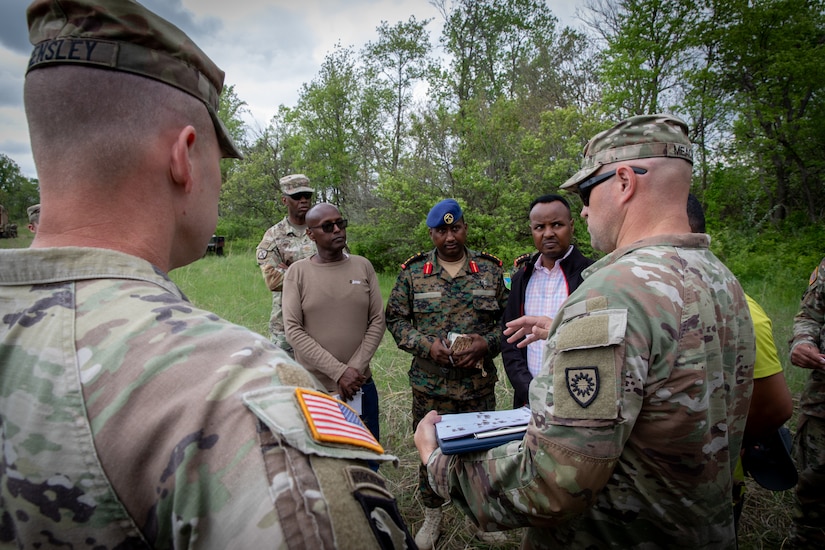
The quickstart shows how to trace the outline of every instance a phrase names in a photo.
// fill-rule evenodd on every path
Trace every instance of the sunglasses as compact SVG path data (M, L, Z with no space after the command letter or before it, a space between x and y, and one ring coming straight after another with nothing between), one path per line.
M348 225L348 220L344 219L339 220L326 222L319 225L318 226L308 227L308 229L312 229L321 228L324 233L332 233L336 224L339 229L344 230Z
M290 195L289 195L292 200L298 201L303 200L307 200L311 199L313 193L309 192L300 192Z
M578 193L585 207L589 207L589 200L592 189L598 185L610 179L616 174L616 170L611 170L611 171L592 177L579 184L578 189ZM647 173L647 169L636 167L631 167L634 173L641 175Z

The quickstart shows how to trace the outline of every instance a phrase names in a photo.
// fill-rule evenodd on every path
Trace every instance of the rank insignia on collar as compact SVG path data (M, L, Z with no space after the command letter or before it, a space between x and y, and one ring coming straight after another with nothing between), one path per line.
M471 272L473 273L477 273L479 272L479 268L477 263L473 260L472 259L469 263L469 267Z
M600 387L599 370L595 367L577 367L565 368L566 385L569 393L575 402L579 404L582 408L586 408L595 400L598 395Z
M423 268L423 274L428 275L432 274L433 270L433 265L430 261L426 262Z
M313 438L318 442L341 443L369 449L382 454L384 449L361 420L355 410L344 403L328 395L321 392L300 388L296 388L295 393Z

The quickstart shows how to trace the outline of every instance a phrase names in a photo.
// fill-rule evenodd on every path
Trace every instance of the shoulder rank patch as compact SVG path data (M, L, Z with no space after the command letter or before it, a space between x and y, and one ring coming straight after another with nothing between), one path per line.
M526 253L519 256L514 260L513 265L514 267L518 267L523 264L527 262L531 258L532 254L530 253Z
M500 268L503 264L503 262L497 257L493 255L486 252L480 252L478 255L481 257L485 258L492 261L498 265Z
M355 410L344 403L322 392L300 388L296 388L295 393L304 416L313 438L319 442L340 443L370 449L383 455L384 449L361 420Z
M416 262L426 257L427 253L419 252L410 257L405 261L401 265L401 269L406 270L411 264Z

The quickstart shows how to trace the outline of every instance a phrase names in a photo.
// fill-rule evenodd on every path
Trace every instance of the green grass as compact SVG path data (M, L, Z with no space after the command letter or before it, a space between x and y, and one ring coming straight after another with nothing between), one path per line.
M223 257L210 255L190 265L172 272L170 276L196 305L215 312L224 318L263 334L267 333L271 296L265 285L255 260L254 243L228 243ZM382 444L400 459L400 467L383 466L381 470L388 480L398 500L401 511L413 534L422 523L422 508L416 497L418 456L412 441L411 402L407 373L411 357L397 348L390 334L386 333L373 361L373 370L380 397ZM772 319L775 339L791 391L797 400L807 375L803 370L789 366L787 342L791 335L793 318L812 266L804 274L771 272L763 277L743 280L744 289L760 303ZM788 531L792 492L776 493L764 490L748 479L748 492L739 533L741 549L780 548ZM445 513L444 532L439 540L438 549L489 548L474 539L464 523L463 515L451 506ZM500 376L497 393L499 408L508 408L512 401L512 389L497 358ZM0 239L0 248L29 246L32 236L24 229L17 239ZM378 275L385 303L397 273ZM521 529L508 533L509 543L499 548L519 548ZM792 431L796 423L793 419L790 424Z

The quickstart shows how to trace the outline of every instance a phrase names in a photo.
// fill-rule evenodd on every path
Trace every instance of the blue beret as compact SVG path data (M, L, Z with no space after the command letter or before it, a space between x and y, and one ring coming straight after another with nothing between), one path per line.
M435 228L444 225L451 225L461 219L463 215L461 208L455 199L444 199L432 207L427 217L426 223L429 228Z

